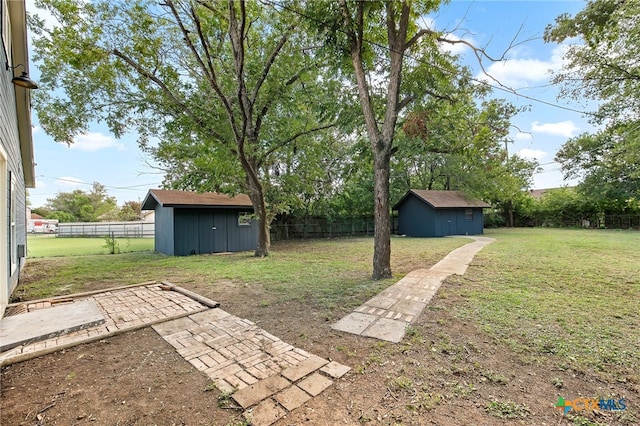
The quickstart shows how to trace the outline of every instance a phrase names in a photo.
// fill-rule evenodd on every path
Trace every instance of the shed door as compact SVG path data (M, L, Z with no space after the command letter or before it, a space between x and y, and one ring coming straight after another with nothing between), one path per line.
M228 240L227 217L227 213L223 211L221 212L215 212L213 215L213 224L215 237L214 240L214 248L213 252L219 253L220 252L228 252Z
M214 212L208 211L199 213L198 218L198 231L199 229L198 249L199 253L207 253L226 252L228 245L226 219L225 212Z
M455 215L448 211L446 211L441 213L440 219L441 221L440 226L441 232L441 236L455 235L457 231L457 226L456 219Z

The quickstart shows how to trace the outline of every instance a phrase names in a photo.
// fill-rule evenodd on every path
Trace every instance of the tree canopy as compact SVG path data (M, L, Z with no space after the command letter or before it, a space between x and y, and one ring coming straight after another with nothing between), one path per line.
M135 129L140 136L140 145L158 160L166 173L166 186L200 191L217 190L231 193L246 192L252 201L260 226L256 256L268 255L270 246L268 227L274 212L269 210L267 200L270 171L286 158L303 151L308 142L319 142L312 134L334 126L337 120L336 107L340 88L328 72L319 76L325 61L315 54L300 17L283 9L254 2L207 2L191 0L169 0L159 3L147 0L126 2L103 0L88 2L80 0L39 1L39 6L48 9L57 19L60 25L48 29L42 21L33 20L35 58L42 63L41 84L46 89L35 96L35 105L42 127L58 141L72 143L74 136L87 130L93 120L104 121L116 137ZM151 137L159 138L159 144L150 143Z
M109 214L117 209L116 203L116 199L108 194L105 187L98 182L94 182L91 190L87 192L78 189L71 192L60 192L54 198L48 199L43 211L45 217L52 219L57 219L62 222L94 222L99 220L104 214Z
M390 277L390 204L411 187L464 190L512 210L518 194L529 183L534 164L509 156L506 147L510 118L519 111L506 102L487 100L488 87L471 84L471 73L439 45L444 42L457 43L436 30L419 25L422 16L437 9L442 1L266 1L138 0L127 2L112 0L38 0L60 23L52 28L33 17L35 59L40 62L42 91L34 94L34 104L44 130L60 142L71 143L95 121L105 122L116 137L136 130L141 148L150 155L164 174L166 188L249 194L261 225L256 256L269 254L269 225L276 214L375 214L373 278Z
M555 76L554 81L562 86L562 96L577 99L582 97L599 102L598 110L592 114L592 122L599 129L594 133L585 133L569 140L558 153L557 157L567 177L584 177L579 189L604 205L624 206L628 200L640 198L640 64L637 59L640 48L640 2L619 0L592 0L587 3L584 9L573 17L565 14L558 17L555 23L547 27L544 38L548 42L566 42L578 37L580 42L569 46L565 55L568 61L564 69Z

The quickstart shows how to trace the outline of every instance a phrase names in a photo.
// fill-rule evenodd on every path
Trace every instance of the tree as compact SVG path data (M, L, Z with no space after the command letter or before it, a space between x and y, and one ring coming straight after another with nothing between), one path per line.
M108 195L104 186L97 182L94 182L91 192L87 192L80 190L75 190L71 192L62 192L57 194L54 198L48 199L45 208L51 212L45 216L48 218L57 219L63 222L95 222L103 215L116 211L116 199Z
M141 203L137 201L126 201L123 205L118 212L118 219L124 221L137 221L141 220Z
M592 99L599 102L598 110L591 115L592 123L602 129L592 134L583 134L569 140L557 154L556 160L560 162L567 177L585 177L579 189L604 202L608 199L619 205L625 205L626 200L639 197L640 189L640 86L640 68L636 55L640 48L640 2L619 0L590 0L584 9L573 17L566 14L559 16L554 24L548 26L545 32L545 41L559 43L578 37L583 43L570 44L565 55L568 61L563 70L555 75L554 82L562 85L561 96L576 99Z
M449 78L455 69L447 56L441 53L436 44L436 40L446 40L435 31L419 28L415 20L438 7L440 1L418 2L403 1L371 2L340 0L337 4L333 2L310 2L309 15L325 17L325 21L317 23L328 45L334 47L339 58L349 58L351 73L356 85L373 160L373 204L375 227L374 236L373 279L391 278L390 254L390 163L394 150L394 138L400 112L414 100L434 93L433 87L428 85L435 80ZM410 53L413 59L405 60Z
M519 110L506 101L497 99L477 101L487 94L483 88L463 86L446 91L456 95L450 99L431 99L425 104L416 106L408 115L402 126L402 133L398 140L398 154L392 165L395 170L405 170L401 177L406 181L403 192L410 188L446 190L460 190L491 203L504 217L506 226L514 226L514 215L522 203L526 203L523 193L530 185L533 173L537 167L537 163L514 156L509 156L507 148L511 119Z
M256 256L268 256L270 247L269 226L274 213L268 208L266 172L284 152L304 148L305 137L335 124L334 108L321 110L322 102L313 102L336 88L329 75L318 77L323 61L307 49L304 31L299 17L284 10L254 2L185 0L167 0L160 3L144 0L125 2L102 0L91 2L77 0L41 1L37 4L48 9L61 25L47 30L42 21L33 20L35 57L42 62L41 86L50 89L35 96L35 104L42 127L58 141L71 143L74 135L86 131L91 120L103 120L117 137L134 128L140 135L140 145L156 158L167 173L166 186L200 191L221 190L229 193L248 192L260 224ZM161 139L157 146L149 142L151 135ZM56 87L64 90L64 96L57 96Z

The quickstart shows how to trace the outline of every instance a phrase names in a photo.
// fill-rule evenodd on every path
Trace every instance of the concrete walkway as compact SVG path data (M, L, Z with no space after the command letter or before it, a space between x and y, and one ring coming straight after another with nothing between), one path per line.
M444 280L452 274L463 275L476 254L486 245L492 243L495 239L484 237L463 237L475 240L451 252L431 268L412 271L399 281L365 303L331 326L333 329L359 335L397 343L401 341L405 334L407 326L414 322L429 302Z

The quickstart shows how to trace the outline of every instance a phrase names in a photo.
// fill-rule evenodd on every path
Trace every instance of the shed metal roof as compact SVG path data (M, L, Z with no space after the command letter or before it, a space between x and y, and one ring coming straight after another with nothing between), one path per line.
M143 202L141 208L144 210L153 210L157 204L163 207L234 207L253 208L250 198L244 194L239 194L233 197L223 194L210 192L200 193L185 191L172 190L150 189Z
M425 190L411 189L403 197L392 209L397 210L400 205L408 196L413 195L417 197L434 208L488 208L492 206L480 200L467 197L462 191Z

